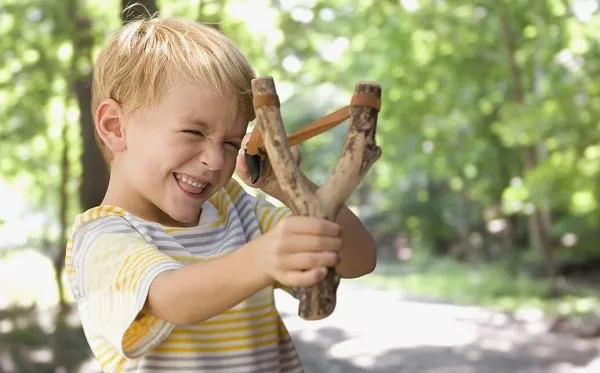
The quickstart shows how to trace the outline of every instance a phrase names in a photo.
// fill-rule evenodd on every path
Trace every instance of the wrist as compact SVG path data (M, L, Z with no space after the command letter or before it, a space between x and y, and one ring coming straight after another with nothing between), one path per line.
M265 250L263 250L265 245L260 245L261 237L252 240L243 246L236 252L239 256L241 261L243 261L249 267L249 271L254 282L255 280L261 289L266 287L272 285L275 281L272 275L268 270L266 254Z

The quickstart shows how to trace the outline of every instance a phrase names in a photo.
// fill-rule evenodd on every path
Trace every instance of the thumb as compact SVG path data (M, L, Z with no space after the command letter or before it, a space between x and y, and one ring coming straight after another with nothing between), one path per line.
M236 173L245 183L250 184L250 176L248 167L245 160L245 156L243 152L239 154L238 155L236 161L236 166L235 171Z

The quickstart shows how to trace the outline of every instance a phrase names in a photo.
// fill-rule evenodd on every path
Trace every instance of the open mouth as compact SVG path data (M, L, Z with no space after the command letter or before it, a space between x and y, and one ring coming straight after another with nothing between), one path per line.
M189 195L197 198L203 196L203 192L208 189L209 183L200 180L185 174L174 173L174 176L179 185L181 189Z

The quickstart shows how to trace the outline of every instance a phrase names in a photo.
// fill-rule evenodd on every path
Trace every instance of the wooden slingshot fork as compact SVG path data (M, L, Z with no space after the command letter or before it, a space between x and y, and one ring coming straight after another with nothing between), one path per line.
M372 165L381 155L381 149L376 143L375 138L378 115L381 103L381 86L375 82L356 82L351 104L319 119L287 137L280 112L280 105L273 78L268 76L257 78L252 81L252 86L256 116L256 124L245 149L247 162L254 182L259 178L267 156L271 164L272 170L288 200L292 212L297 215L317 217L335 221L340 210L348 198L356 188ZM290 146L300 143L341 123L349 118L349 127L339 160L326 182L316 192L312 191L301 176L290 151ZM294 289L299 300L298 316L306 320L317 320L325 318L332 314L336 305L336 294L340 279L334 268L329 268L326 277L319 283L311 287Z

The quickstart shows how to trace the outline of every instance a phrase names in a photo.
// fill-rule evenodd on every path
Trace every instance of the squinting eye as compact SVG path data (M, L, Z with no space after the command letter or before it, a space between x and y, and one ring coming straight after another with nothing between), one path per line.
M195 130L185 130L182 132L189 134L191 134L197 136L204 136L203 133L200 132Z
M230 146L231 147L233 147L238 152L241 147L242 146L236 143L230 142L225 143Z

